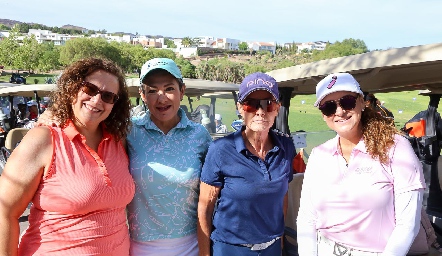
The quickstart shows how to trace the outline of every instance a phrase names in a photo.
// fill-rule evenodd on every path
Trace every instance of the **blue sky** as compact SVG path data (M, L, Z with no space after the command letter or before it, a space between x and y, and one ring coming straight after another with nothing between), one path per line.
M95 30L105 29L109 32L128 32L146 35L159 35L175 37L189 37L204 36L225 37L247 41L275 41L279 44L290 42L326 41L333 42L349 38L362 39L370 50L396 48L442 42L442 0L373 0L369 1L347 0L266 0L250 0L246 1L236 0L211 1L203 0L105 0L77 0L73 1L57 0L0 0L0 18L39 23L49 26L60 26L71 24Z

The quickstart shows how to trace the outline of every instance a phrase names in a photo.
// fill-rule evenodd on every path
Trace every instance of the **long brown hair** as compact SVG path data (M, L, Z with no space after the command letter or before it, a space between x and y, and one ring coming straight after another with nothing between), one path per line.
M361 123L362 123L363 137L367 150L371 157L375 159L379 159L381 163L386 164L388 163L388 151L394 143L394 135L402 133L395 127L393 119L384 117L379 114L374 110L369 107L362 112Z

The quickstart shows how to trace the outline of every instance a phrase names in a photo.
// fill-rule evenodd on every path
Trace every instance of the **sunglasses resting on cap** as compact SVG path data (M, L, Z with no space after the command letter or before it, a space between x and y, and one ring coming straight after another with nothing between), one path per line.
M119 97L115 94L111 92L107 91L102 91L95 85L89 82L85 81L84 80L81 84L81 89L82 91L90 96L94 97L95 96L98 94L100 94L101 98L102 101L109 104L113 104L117 101Z

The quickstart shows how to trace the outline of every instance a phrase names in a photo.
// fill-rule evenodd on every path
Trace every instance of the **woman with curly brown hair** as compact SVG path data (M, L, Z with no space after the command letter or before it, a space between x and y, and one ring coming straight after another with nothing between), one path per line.
M129 255L129 238L126 220L125 207L134 196L134 183L128 170L128 160L123 143L129 127L129 111L130 103L124 76L121 70L111 61L91 58L77 61L65 69L57 84L57 88L52 97L54 103L51 107L52 116L60 123L58 127L41 126L31 129L11 155L0 178L0 255ZM29 226L19 241L19 218L31 201L32 203L29 218Z
M323 255L406 255L415 237L419 231L423 190L425 185L421 165L408 141L399 134L391 120L384 118L371 109L365 107L363 94L357 81L349 73L337 73L329 75L319 82L316 88L317 99L315 105L322 112L323 118L330 129L336 131L337 136L313 149L308 162L302 188L300 206L297 219L299 256Z

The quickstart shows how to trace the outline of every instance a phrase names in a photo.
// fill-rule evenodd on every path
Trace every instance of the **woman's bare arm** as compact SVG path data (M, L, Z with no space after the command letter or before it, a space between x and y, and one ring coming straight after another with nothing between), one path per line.
M0 255L17 255L18 242L20 229L18 220L32 199L38 187L44 172L50 164L52 153L52 148L51 133L49 129L44 127L38 127L30 130L10 156L0 178Z
M200 193L198 205L198 230L197 234L198 236L199 256L210 256L210 236L212 229L212 217L215 205L220 191L220 187L216 187L202 182L200 184Z

